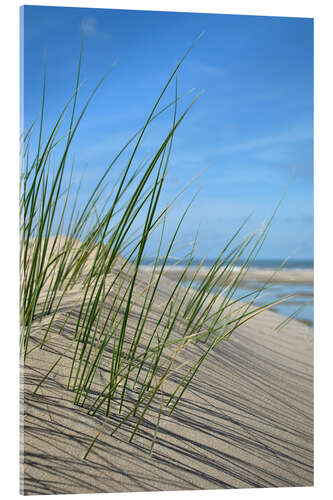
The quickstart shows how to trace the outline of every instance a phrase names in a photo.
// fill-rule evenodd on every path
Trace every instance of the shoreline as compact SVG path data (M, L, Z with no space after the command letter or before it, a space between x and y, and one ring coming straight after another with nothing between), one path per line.
M303 284L307 284L312 285L314 281L314 273L313 269L291 268L278 270L271 268L266 268L252 267L247 271L242 280L245 283L249 281L270 281L274 283ZM166 265L163 272L166 277L172 280L178 280L184 271L186 266L178 265ZM203 280L207 274L209 267L203 265L197 275L196 280ZM188 280L192 279L198 266L190 266L186 273L186 277ZM153 265L141 265L140 268L152 273ZM236 276L240 270L240 266L235 266L231 276L231 279ZM161 266L156 266L157 271L161 269Z

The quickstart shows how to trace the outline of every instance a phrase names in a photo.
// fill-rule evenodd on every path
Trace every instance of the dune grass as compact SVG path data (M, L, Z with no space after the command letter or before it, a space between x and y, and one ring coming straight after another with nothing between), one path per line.
M193 263L197 239L189 253L182 275L172 286L168 297L162 305L158 301L158 292L164 268L175 246L188 206L178 223L163 255L161 249L165 239L165 226L169 210L175 200L161 210L159 206L172 150L174 135L198 97L194 97L184 111L178 112L178 104L185 96L178 96L177 75L183 61L192 49L192 45L176 66L140 129L113 159L93 189L86 203L80 206L80 185L74 190L71 170L68 166L70 147L87 108L98 89L113 68L109 69L94 89L81 111L77 112L77 98L80 86L81 49L74 92L64 107L50 132L44 137L46 78L45 73L36 152L31 159L31 140L36 124L32 126L22 138L21 199L21 354L23 362L27 361L31 348L30 341L32 326L43 320L46 327L38 348L44 348L54 327L54 321L69 292L76 290L78 299L71 343L45 374L34 390L35 395L67 352L71 352L71 367L68 374L67 389L73 392L73 404L84 407L90 416L103 414L108 422L116 412L121 418L114 426L113 434L128 421L132 423L129 441L134 438L147 412L158 402L155 430L152 436L150 453L152 453L164 408L171 415L207 357L221 341L227 340L236 328L272 305L256 306L254 301L267 285L246 296L246 304L234 297L244 275L259 251L270 229L274 215L261 229L238 242L244 223L225 246L198 287L192 287L202 262L189 283L185 273ZM143 163L137 163L137 155L146 130L159 115L171 108L173 112L170 128L151 158ZM154 231L160 231L160 241L152 271L143 290L138 285L142 260L147 243ZM96 375L108 352L108 379L103 389L96 385ZM130 151L117 181L112 184L109 175L125 151ZM159 109L162 98L172 83L175 97L163 108ZM55 169L51 167L52 153L62 147ZM83 455L85 459L104 428L104 424ZM68 112L70 117L67 131L60 132ZM170 379L174 382L172 391L164 389ZM236 275L232 272L242 259L242 263ZM128 330L129 321L132 326L135 308L135 327ZM143 216L145 222L138 227L138 219ZM150 322L153 309L155 314L153 327Z

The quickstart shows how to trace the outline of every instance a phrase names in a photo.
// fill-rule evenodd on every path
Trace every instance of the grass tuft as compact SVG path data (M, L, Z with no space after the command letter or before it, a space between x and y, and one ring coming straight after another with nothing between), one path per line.
M62 334L70 324L71 342L51 365L34 390L35 395L65 356L71 356L66 388L73 393L73 404L85 408L90 416L104 415L106 420L84 453L85 459L104 430L106 422L115 422L111 435L130 424L129 441L133 440L147 414L155 409L156 422L149 453L153 452L162 418L165 414L171 416L196 374L210 354L220 342L227 340L238 327L272 305L254 306L254 300L269 284L246 296L247 304L235 298L237 290L265 240L275 213L262 229L236 243L247 221L242 224L222 250L198 287L193 289L193 283L204 262L198 265L189 282L186 273L193 263L197 242L197 236L186 260L183 272L176 282L171 284L168 294L162 303L160 289L166 264L173 253L183 222L193 200L183 213L169 241L165 237L165 227L170 209L177 197L161 211L161 195L167 174L175 134L198 97L194 97L185 110L179 113L179 104L187 95L178 96L177 74L182 63L193 48L193 44L175 67L139 131L132 137L111 162L93 189L85 204L80 206L80 184L73 194L72 169L67 167L71 144L89 104L113 67L102 77L79 113L77 96L80 88L81 48L74 91L45 139L46 69L44 73L41 114L35 154L31 155L31 144L36 121L22 137L21 207L21 355L24 363L35 348L45 349L52 333ZM173 110L170 127L151 158L142 163L137 162L138 152L147 129L155 119L169 109ZM159 246L151 272L142 288L142 258L152 234L160 230ZM118 178L113 184L110 174L125 151L130 152ZM167 105L159 109L163 96L174 83L174 97ZM40 328L44 334L37 345L31 341L32 330ZM68 296L75 295L75 305L68 310ZM70 115L68 128L63 131L67 111ZM104 374L104 387L97 381L102 370ZM59 313L64 310L63 323L59 325ZM55 167L51 168L54 152L57 151ZM161 249L166 245L167 250L162 257Z

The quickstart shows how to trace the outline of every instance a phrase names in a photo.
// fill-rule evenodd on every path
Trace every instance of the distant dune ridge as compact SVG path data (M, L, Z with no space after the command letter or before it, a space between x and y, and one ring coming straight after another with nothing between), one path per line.
M264 487L307 486L313 485L313 329L293 319L280 331L274 330L284 319L274 312L265 311L237 329L229 340L221 342L206 360L171 417L162 412L159 431L152 457L148 454L159 409L155 403L144 418L140 429L132 442L128 443L128 430L134 423L130 420L111 438L110 433L120 418L115 408L106 424L102 412L91 417L83 408L73 405L73 393L65 388L71 363L73 327L82 294L79 282L67 295L56 315L48 340L43 350L36 348L29 353L25 368L21 370L22 381L21 492L26 495L50 494ZM160 281L156 297L143 337L147 339L173 286L169 278L171 270L167 269ZM142 291L148 286L150 275L146 269L141 269L134 289L133 304L127 327L129 332L134 328L142 306ZM31 348L38 345L46 329L47 318L37 319L32 325ZM108 347L97 374L96 383L101 388L105 386L110 357ZM35 396L31 393L63 352L66 352ZM100 435L86 460L81 458L98 431ZM166 395L172 391L175 381L167 378L163 389ZM121 274L125 282L132 270L129 264ZM110 298L101 314L106 314L115 290L111 290ZM111 273L116 273L123 261L120 256ZM125 405L130 405L134 394L128 393ZM174 326L181 336L182 326L180 321ZM200 352L201 347L198 343L191 348ZM183 361L192 353L184 350ZM178 369L182 374L182 361Z

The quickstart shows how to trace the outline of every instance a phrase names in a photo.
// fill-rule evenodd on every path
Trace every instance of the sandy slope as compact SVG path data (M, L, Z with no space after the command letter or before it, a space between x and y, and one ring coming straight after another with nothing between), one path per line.
M65 389L70 361L70 351L57 366L54 376L47 380L38 394L33 398L31 392L46 371L69 343L71 329L70 322L60 337L56 331L66 312L73 308L79 291L73 290L64 307L58 314L52 339L44 350L37 349L31 353L24 371L22 418L22 494L42 494L198 489L299 486L311 485L313 480L313 332L308 326L293 320L278 334L273 328L281 322L281 317L272 312L265 312L237 330L229 341L221 343L203 366L171 418L163 416L157 442L151 459L148 453L157 413L156 407L144 419L142 428L132 443L128 443L128 430L126 426L111 438L108 433L119 420L117 413L113 414L87 460L81 460L86 448L104 421L103 415L88 416L84 409L72 405L73 394ZM163 303L172 283L166 278L161 281L158 299ZM43 333L43 324L35 323L33 339L38 340ZM148 276L142 270L136 293L145 285ZM105 385L105 373L100 370L98 384ZM135 308L132 313L130 328L135 325ZM152 311L152 325L154 316L159 311ZM167 384L165 391L171 390Z

